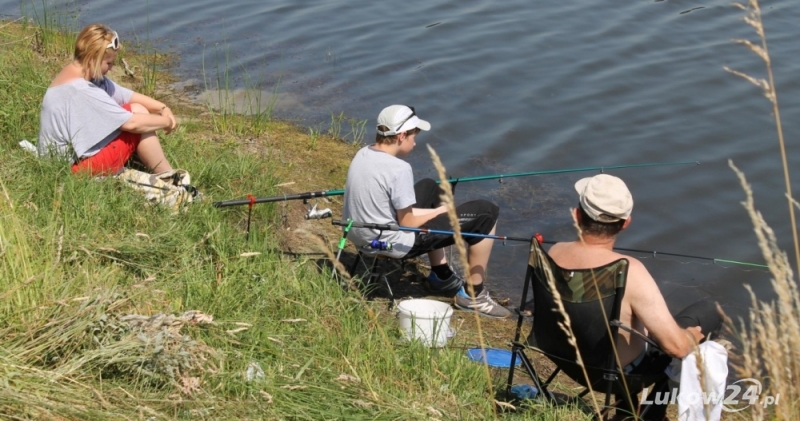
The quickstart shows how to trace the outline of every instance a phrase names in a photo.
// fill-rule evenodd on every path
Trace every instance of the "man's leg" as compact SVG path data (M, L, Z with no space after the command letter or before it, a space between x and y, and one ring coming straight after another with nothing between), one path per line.
M622 403L617 406L616 414L613 420L626 420L639 409L642 420L662 420L665 416L669 398L666 394L669 384L665 370L672 360L670 356L651 346L637 366L630 371L631 376L639 377L640 387L646 386L647 396L646 402L653 402L639 408L640 402L640 390L631 390L629 398L634 407L629 406L628 400L624 398L623 394L615 395L615 399L623 399Z
M416 203L414 207L422 209L432 209L441 206L441 201L440 197L443 192L438 184L435 180L428 178L424 178L415 183L414 187L416 199ZM439 279L445 280L452 276L452 272L448 264L446 254L443 248L438 248L428 252L428 257L433 271Z
M475 287L483 284L486 277L486 270L494 242L494 239L485 238L473 245L469 246L468 253L469 268L470 274L467 283ZM488 234L490 235L494 235L496 231L496 222Z
M680 327L685 328L689 327L700 326L704 338L702 342L709 339L709 335L716 337L722 325L722 318L717 309L716 302L709 299L702 299L687 307L676 315L674 317L675 321Z
M495 239L468 236L463 238L469 245L468 256L470 273L465 286L456 294L455 301L456 307L466 310L474 311L484 316L495 318L506 318L512 315L509 311L494 301L484 287L484 282L486 278L486 269ZM499 208L493 203L482 200L469 202L457 207L457 212L459 217L461 232L488 235L494 235L496 231L496 225L499 214Z
M622 394L615 394L613 399L622 401L616 407L614 417L610 420L617 421L639 420L646 421L662 421L666 415L667 403L660 405L653 404L642 407L638 419L636 410L639 406L639 392L634 393L630 393L627 398ZM665 374L664 376L651 385L647 388L648 394L646 401L649 402L668 402L671 396L666 393L669 391L669 383L668 378Z
M418 181L414 186L416 201L414 207L424 209L432 209L441 205L441 201L440 196L443 192L435 180L429 178L425 178Z
M453 277L452 272L442 275L436 271L436 265L442 265L450 272L443 248L452 245L455 241L452 235L428 234L417 235L416 243L407 256L412 257L428 252L432 267L432 271L435 276L429 276L429 284L433 290L443 292L451 292L455 290L461 290L462 281L452 282L440 282L451 281ZM487 234L494 234L497 219L499 215L499 208L491 202L479 200L466 203L457 207L456 211L461 222L460 227L462 232L466 233ZM472 237L464 237L469 247L468 251L469 269L469 283L474 286L476 295L482 292L483 284L486 274L486 270L493 243L492 239ZM437 199L440 190L437 184L432 180L422 180L414 186L418 199L417 205L439 206ZM447 214L437 216L424 225L427 228L446 231L454 230Z
M705 337L701 342L705 341L711 336L715 337L722 325L722 319L713 300L703 299L692 304L674 316L676 323L683 328L699 326ZM646 410L642 408L644 420L662 420L666 412L668 403L664 402L665 393L668 392L668 385L664 385L666 377L665 374L663 379L651 387L647 402L652 402ZM645 375L649 373L661 374L672 359L658 349L649 351L643 362L636 367L631 374Z

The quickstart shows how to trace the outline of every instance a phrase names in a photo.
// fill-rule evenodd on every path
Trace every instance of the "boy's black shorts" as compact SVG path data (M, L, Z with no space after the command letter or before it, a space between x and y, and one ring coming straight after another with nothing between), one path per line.
M459 219L461 232L466 233L489 234L495 225L499 216L499 206L485 200L475 200L457 206L456 211ZM454 244L456 239L451 235L416 233L415 242L411 250L407 253L406 258L415 257ZM439 197L442 192L437 183L431 179L424 179L415 184L416 203L413 207L420 208L435 208L441 205ZM421 227L436 230L452 231L453 227L447 214L440 214L426 223ZM472 245L484 239L479 237L465 236L464 241Z

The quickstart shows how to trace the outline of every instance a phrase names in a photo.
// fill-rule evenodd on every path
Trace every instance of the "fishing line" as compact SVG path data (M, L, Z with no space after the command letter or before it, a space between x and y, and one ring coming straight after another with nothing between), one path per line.
M466 182L490 180L497 179L501 181L506 178L524 177L528 176L558 174L577 172L598 171L602 173L607 170L664 166L700 165L699 161L682 161L680 162L652 163L610 166L600 166L579 168L537 171L469 177L448 178L448 182L454 184ZM269 197L256 198L254 203L266 203L282 201L318 198L343 195L345 193L344 189L339 189L335 190L329 190L308 192L288 195L281 195ZM252 202L247 199L241 199L237 200L223 201L214 202L213 206L218 208L250 204ZM441 183L441 180L436 182Z
M726 269L731 267L722 266L721 264L737 265L746 267L755 268L754 270L765 269L770 269L767 265L741 261L685 254L655 251L628 248L614 247L614 250L635 253L650 254L654 259L660 256L675 257L709 261L714 265ZM414 232L422 234L448 235L452 236L457 234L453 231L418 228L400 226L396 224L379 224L349 221L332 220L332 225L360 228L376 229L382 231L401 231ZM530 243L531 238L516 237L462 232L461 235L465 237L472 237L502 240L504 245L506 241L513 241ZM540 244L554 244L559 241L554 241L544 240L542 235L538 233L532 237L537 239ZM678 260L670 259L665 259L677 261L683 263L697 263L695 262L682 262ZM746 271L746 269L739 269Z

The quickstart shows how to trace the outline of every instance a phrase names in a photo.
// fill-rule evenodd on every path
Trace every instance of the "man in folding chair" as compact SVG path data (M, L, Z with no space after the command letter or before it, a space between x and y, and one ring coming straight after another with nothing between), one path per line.
M615 252L613 248L618 234L630 226L633 201L630 191L621 179L607 174L600 174L579 180L575 185L580 198L574 214L581 231L582 240L558 243L552 246L548 253L559 266L566 269L599 267L622 258L628 259L629 263L626 288L620 314L620 322L648 335L660 346L661 351L648 346L644 340L626 331L621 331L617 345L620 362L626 373L635 374L662 373L671 361L671 357L680 358L687 356L698 342L717 332L721 325L721 318L713 301L703 300L696 302L674 316L670 313L656 282L640 260ZM662 420L666 411L666 404L648 408L647 419ZM653 389L649 401L654 402L654 393L666 391ZM633 412L631 408L619 408L628 413ZM582 320L572 320L572 324L579 324Z
M452 230L445 207L441 205L439 197L441 190L434 180L424 179L414 184L411 166L401 158L407 156L414 148L416 138L420 131L430 129L430 123L417 117L413 107L393 105L383 109L378 118L375 144L364 147L357 152L349 167L345 189L343 217L355 221L379 224L393 224L415 228L423 227L438 230ZM464 310L475 311L486 317L506 318L511 315L510 311L495 302L484 287L485 273L493 243L492 238L464 237L468 244L469 276L466 282L471 285L475 295L473 299L461 278L453 272L447 261L443 248L455 243L451 235L423 234L406 231L382 231L353 227L347 237L360 249L369 246L374 239L382 243L376 253L399 259L411 258L427 253L431 263L431 272L426 280L431 291L455 295L455 306ZM494 235L499 212L497 205L484 200L475 200L456 207L462 232Z

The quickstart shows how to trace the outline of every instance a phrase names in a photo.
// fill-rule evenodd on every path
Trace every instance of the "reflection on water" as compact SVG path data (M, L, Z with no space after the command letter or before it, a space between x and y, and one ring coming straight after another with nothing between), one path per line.
M752 183L757 204L785 247L792 245L771 107L756 88L722 70L723 64L759 77L765 73L761 61L728 40L755 36L741 20L742 12L723 0L696 3L653 1L618 2L432 1L406 3L400 15L394 3L359 0L315 2L291 0L219 2L204 0L160 2L157 13L140 3L93 0L78 3L81 22L104 21L119 31L123 39L148 39L180 56L179 74L186 79L204 80L202 69L222 50L234 86L254 88L263 95L277 93L273 114L315 127L343 111L354 119L367 119L370 131L378 110L391 103L412 104L434 127L417 140L435 147L451 175L462 176L606 165L693 160L702 162L699 167L630 169L611 172L627 181L635 200L632 225L619 239L622 247L674 252L762 263L748 217L739 204L745 197L726 161L732 158ZM494 182L469 183L458 187L457 200L484 198L498 202L502 208L498 231L504 235L528 237L536 231L555 241L575 236L568 210L577 201L571 185L584 174L563 174ZM767 274L687 262L647 258L646 262L675 308L696 296L712 296L733 312L750 304L742 284L751 284L760 296L770 296ZM800 59L795 28L800 16L800 1L778 0L763 10L779 94L787 139L799 134L800 88ZM490 263L490 287L518 297L527 258L525 246L497 244ZM418 177L436 176L423 147L410 158ZM0 13L18 14L18 0L0 0ZM246 108L248 93L233 90L234 108ZM799 167L800 153L789 146L790 167ZM219 101L219 92L206 92L202 98Z

